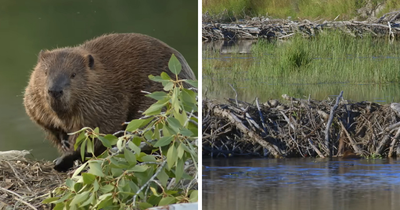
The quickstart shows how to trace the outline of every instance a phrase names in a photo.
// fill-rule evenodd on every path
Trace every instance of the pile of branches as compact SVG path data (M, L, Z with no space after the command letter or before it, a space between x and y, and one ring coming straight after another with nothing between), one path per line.
M52 209L51 205L46 205L42 204L43 200L50 196L51 192L55 188L62 185L68 176L66 173L59 173L53 170L54 163L47 161L38 161L25 158L26 155L30 155L28 151L6 151L4 152L0 152L0 210L11 209Z
M259 104L257 99L255 105L233 99L229 99L223 104L207 99L203 101L203 155L212 157L225 156L250 155L278 157L317 157L342 156L344 152L349 151L364 157L389 157L400 156L400 146L398 142L400 135L400 119L396 111L400 104L382 105L370 102L362 102L352 103L346 100L332 99L319 101L310 99L297 99L283 94L283 101L270 100L263 104Z
M277 19L272 19L261 17L255 17L248 20L243 20L225 24L211 21L212 22L203 22L202 27L202 37L203 41L222 40L255 39L263 38L264 39L284 39L292 37L297 33L301 34L305 37L313 37L324 31L335 30L340 30L349 35L355 37L362 37L368 34L374 37L388 37L393 40L400 35L400 22L396 22L400 17L400 11L385 14L380 18L373 21L336 21L336 19L332 21L315 21L305 20L297 21ZM203 20L205 19L203 14Z

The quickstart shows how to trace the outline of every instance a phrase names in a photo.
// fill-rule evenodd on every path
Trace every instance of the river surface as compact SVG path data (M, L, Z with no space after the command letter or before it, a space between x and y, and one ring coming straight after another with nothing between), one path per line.
M343 160L313 159L309 158L301 159L226 158L218 159L203 158L203 209L212 210L222 209L237 210L251 209L288 210L338 210L373 210L377 209L394 210L400 209L400 161L392 159L358 160Z
M306 99L309 97L312 99L323 100L336 97L342 91L344 91L343 99L353 101L368 101L382 103L400 102L400 83L394 83L373 84L340 82L329 83L323 82L311 83L307 80L294 83L287 83L284 78L279 82L272 82L265 78L255 78L248 74L244 68L240 78L232 78L230 65L237 62L252 64L260 59L251 54L252 47L258 42L251 40L241 40L236 42L218 41L203 43L203 62L209 60L213 60L217 59L221 61L215 74L203 74L203 96L213 99L235 98L235 91L228 85L232 83L238 95L238 99L244 101L253 102L257 96L263 102L272 99L276 99L280 100L282 95L286 94L293 97ZM374 58L375 62L384 62L394 57L384 57L376 60ZM209 67L203 64L203 69ZM264 56L272 56L269 53ZM399 54L398 57L394 59L400 59Z
M114 1L104 1L82 0L60 1L41 0L35 1L25 1L3 0L0 5L0 138L0 151L16 149L21 150L30 150L35 158L52 160L57 157L57 150L45 139L42 131L33 123L29 119L25 112L22 102L24 89L27 84L29 75L37 61L37 55L41 49L51 49L59 47L73 46L106 33L118 33L133 32L146 34L158 38L182 53L197 76L197 49L198 43L197 22L197 1L187 1L183 0L171 1L132 1L128 0Z

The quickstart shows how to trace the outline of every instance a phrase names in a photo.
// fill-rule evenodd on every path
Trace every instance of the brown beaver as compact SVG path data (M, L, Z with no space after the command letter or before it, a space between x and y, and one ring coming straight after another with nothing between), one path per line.
M182 70L179 76L182 79L195 79L194 74L184 58L179 52L157 39L141 34L127 33L125 34L108 34L86 42L78 46L56 49L49 51L41 51L38 57L38 62L31 75L29 83L25 90L24 103L26 111L30 118L45 130L48 139L52 141L64 155L56 160L55 169L59 171L65 171L72 167L75 160L79 159L81 152L72 150L77 135L68 136L67 133L75 132L84 127L99 128L101 133L112 133L122 129L122 123L142 116L138 111L144 111L155 101L141 93L142 90L150 92L163 89L161 85L148 79L148 75L159 75L163 71L172 75L168 68L168 61L174 53L182 65ZM97 155L104 151L101 143L97 142L95 151Z

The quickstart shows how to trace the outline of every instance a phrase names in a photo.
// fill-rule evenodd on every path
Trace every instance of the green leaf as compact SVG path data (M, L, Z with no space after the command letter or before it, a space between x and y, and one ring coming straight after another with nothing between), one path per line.
M157 174L157 177L162 185L163 186L165 187L168 183L169 176L166 174L165 169L164 167L160 172L160 173Z
M149 75L149 79L153 81L160 82L170 81L171 80L166 80L159 76L157 76Z
M48 204L59 199L61 197L49 197L51 198L47 198L41 202L44 204Z
M147 200L147 202L153 205L157 205L160 201L162 198L162 196L157 196L153 194L153 195L150 196Z
M133 193L134 191L135 195L138 190L139 192L139 187L131 180L128 180L127 184Z
M74 150L76 150L81 143L81 142L87 138L86 133L85 131L82 131L76 139L75 142L74 146Z
M79 206L82 207L83 207L88 205L92 203L93 203L95 198L94 199L94 194L90 194L92 195L88 198L90 199L88 199L83 203Z
M76 194L74 198L72 200L70 204L70 206L76 205L82 202L88 198L89 196L89 191L85 191L79 194Z
M163 89L166 91L169 91L173 89L174 85L174 83L172 82L166 82L166 84L165 84Z
M177 146L177 154L178 158L182 158L185 150L184 149L182 145L182 143L178 143L180 144Z
M144 139L138 136L134 136L132 140L131 140L135 145L139 147L141 143ZM132 147L131 149L133 149Z
M179 182L183 174L184 170L184 163L183 159L178 159L177 162L176 166L175 173L176 182Z
M66 186L71 190L75 189L74 188L75 183L72 179L68 178L66 181Z
M190 137L194 136L193 132L188 129L185 128L181 128L179 133L180 133L184 136Z
M143 160L141 161L146 162L157 162L157 161L153 155L146 155L140 158Z
M174 75L179 75L180 71L181 73L182 66L178 59L177 58L173 53L169 61L168 66L172 73L176 74Z
M168 197L162 198L158 205L161 206L163 206L175 203L176 201L175 197L169 196Z
M62 202L63 203L58 203L54 206L53 210L63 210L65 206L66 205Z
M183 89L181 93L182 93L181 95L181 99L182 101L191 103L196 104L196 93L194 91L186 89Z
M89 139L85 142L87 142L87 151L85 152L93 154L94 152L94 142L91 140Z
M126 128L126 132L127 131L131 132L136 130L137 129L141 126L142 126L142 125L145 120L141 119L134 119L136 120L132 120L128 125Z
M187 116L185 111L180 112L179 110L177 111L178 110L173 110L174 117L179 121L181 125L184 125L187 120Z
M160 139L160 132L158 124L159 125L162 123L159 123L155 126L153 127L155 127L154 130L152 137L152 139Z
M88 173L101 177L104 177L105 176L103 172L102 173L101 161L96 161L92 160L88 162L89 166L89 170Z
M115 188L113 185L108 184L100 187L100 191L103 193L107 193L111 191ZM100 198L98 199L101 199L101 195Z
M101 209L106 206L108 206L112 204L112 193L106 193L108 194L104 194L99 197L98 201L95 206L96 207L98 207L94 209Z
M169 124L174 130L174 131L178 132L180 130L178 129L182 127L182 126L178 120L172 117L168 117L170 118L167 118L167 121Z
M154 147L160 147L170 144L173 139L173 136L165 136L163 137L157 141L154 145Z
M85 152L86 147L85 149L88 139L87 139L83 141L81 145L80 152L81 157L82 159L82 163L85 159L85 155L86 151Z
M169 75L165 72L162 72L161 74L161 78L165 81L171 81L171 79Z
M145 172L148 168L148 166L146 165L135 165L135 166L128 170L126 171L131 172Z
M92 174L86 173L82 173L83 183L89 185L93 183L96 178L96 176Z
M124 149L124 156L128 163L133 164L131 165L136 165L136 157L134 153L133 153L129 150L125 148Z
M174 127L169 125L169 124L166 123L163 128L164 136L167 136L167 132L171 135L175 135L179 132L179 128Z
M154 115L156 115L160 113L162 108L164 107L166 103L164 104L160 104L154 103L156 104L151 105L143 114L147 116Z
M144 134L145 139L149 141L152 140L153 132L151 130L147 130Z
M196 88L198 87L198 81L196 80L183 80L184 82Z
M124 170L120 168L111 168L111 172L113 177L118 177L123 174Z
M98 182L96 179L93 184L93 192L97 192L98 191L100 187Z
M173 145L172 144L168 150L167 155L167 164L169 169L173 168L172 167L175 163L177 159L176 150L175 146Z
M193 190L190 194L189 201L192 202L197 202L198 200L198 190Z
M73 178L77 177L78 173L79 175L83 169L87 166L88 162L85 162L85 163L78 167L78 170L77 168L72 176L72 178Z
M128 142L128 147L134 151L136 155L137 154L140 154L141 150L136 144L132 142L134 140ZM141 140L140 137L139 139Z
M123 137L119 137L116 145L117 145L118 150L121 151L122 151L125 146L125 141Z
M140 203L139 204L140 209L147 209L152 207L154 206L146 202L142 202Z
M99 134L99 128L97 127L95 128L93 133L97 135Z
M63 202L70 197L72 193L70 192L72 191L68 192L64 195L58 200L52 203L62 203ZM70 189L73 190L73 189L74 188Z
M171 100L172 106L175 111L179 111L180 110L180 106L179 99L180 91L179 87L175 87L173 91L173 93L171 97Z
M111 148L111 145L110 141L106 138L102 136L98 136L98 138L102 143L105 147L110 148Z
M160 100L163 99L169 95L165 92L159 91L155 91L157 92L154 92L145 96L152 98L156 100Z

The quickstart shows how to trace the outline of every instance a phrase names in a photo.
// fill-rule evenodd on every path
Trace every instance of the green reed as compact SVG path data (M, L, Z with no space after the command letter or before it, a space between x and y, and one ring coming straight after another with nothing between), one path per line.
M305 96L318 92L313 85L324 84L346 84L346 88L358 88L363 84L375 84L374 91L380 92L388 84L400 82L400 51L400 43L395 42L391 45L387 39L375 39L368 36L361 38L354 38L339 32L322 33L313 38L308 39L298 36L286 41L275 41L271 42L260 40L253 46L251 54L221 54L216 51L203 51L203 88L209 88L210 92L231 92L226 94L232 96L231 88L227 84L232 84L237 88L245 87L241 95L252 95L253 91L264 92L268 95L275 94L274 97L279 96L284 93ZM343 87L337 86L337 93ZM299 90L298 85L303 85Z
M225 12L226 19L228 20L233 18L238 19L248 16L257 16L266 15L278 18L283 18L292 17L293 19L298 17L312 19L322 19L331 20L338 16L338 20L347 20L359 16L357 9L365 7L368 2L372 7L376 7L379 4L384 3L384 8L376 15L379 17L385 13L389 12L392 9L400 7L400 2L395 0L376 0L366 1L360 0L356 1L340 0L290 0L202 0L203 4L203 13L207 12L212 15L220 14Z

